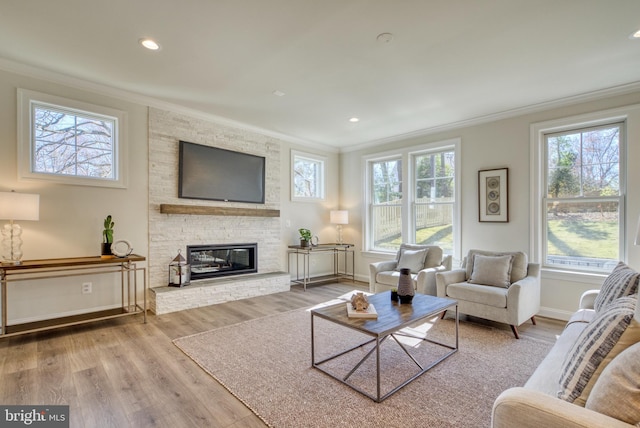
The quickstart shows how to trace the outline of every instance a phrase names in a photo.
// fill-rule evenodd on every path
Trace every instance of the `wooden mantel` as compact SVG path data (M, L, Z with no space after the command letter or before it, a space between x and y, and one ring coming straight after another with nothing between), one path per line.
M280 210L269 209L238 208L207 206L187 205L165 204L160 204L160 212L163 214L177 214L200 215L229 216L241 216L264 217L280 217Z

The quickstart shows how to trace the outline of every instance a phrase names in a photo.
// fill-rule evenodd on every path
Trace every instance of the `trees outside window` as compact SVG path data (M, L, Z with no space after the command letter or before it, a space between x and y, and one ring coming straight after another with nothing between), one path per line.
M87 114L81 114L45 106L34 104L32 117L34 133L32 170L37 173L66 175L107 179L113 179L115 172L115 143L114 132L116 124L114 119L96 118L91 117Z
M18 89L18 140L19 176L24 179L35 179L67 184L124 188L127 183L126 133L124 129L126 125L126 113L118 110L28 90Z
M365 228L366 248L370 251L396 251L402 243L414 243L440 246L448 254L455 254L459 219L456 200L456 154L459 141L454 142L449 141L423 148L413 148L378 158L372 157L366 160L366 166L368 189L366 197L368 209Z
M325 196L325 162L324 158L310 154L296 152L292 150L292 195L291 193L292 200L323 200Z
M399 248L402 235L402 225L403 217L402 200L403 196L402 187L402 161L398 158L370 162L371 192L370 218L371 222L370 235L373 249L384 250L393 250Z
M619 122L544 134L546 162L545 168L544 223L544 262L545 266L597 271L608 271L622 256L623 195L624 191L621 181L621 154L624 149L624 122Z
M448 254L453 253L453 227L455 192L455 153L451 151L441 151L443 152L414 155L415 187L415 199L413 205L413 229L414 241L421 244L438 245Z

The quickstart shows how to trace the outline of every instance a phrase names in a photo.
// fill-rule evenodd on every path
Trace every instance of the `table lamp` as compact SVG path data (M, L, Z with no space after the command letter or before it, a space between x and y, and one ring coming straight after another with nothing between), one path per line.
M338 243L341 244L343 243L342 232L342 225L348 224L348 211L344 210L331 210L330 213L330 223L335 224L337 229L338 235Z
M22 229L20 225L13 222L16 220L22 220L35 221L39 220L39 195L12 192L0 192L0 219L9 220L2 230L2 262L17 265L21 265L22 251L22 241L21 237Z

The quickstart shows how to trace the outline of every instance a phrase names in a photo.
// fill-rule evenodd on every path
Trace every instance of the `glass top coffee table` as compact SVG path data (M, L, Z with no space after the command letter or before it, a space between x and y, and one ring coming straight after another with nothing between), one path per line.
M377 402L381 402L453 354L458 350L458 304L456 300L420 294L415 295L411 304L401 304L391 301L389 291L368 296L369 303L373 304L378 314L378 319L348 318L346 302L311 310L311 344L312 366ZM313 323L317 317L358 332L358 337L365 337L366 340L317 360L316 355L319 350L317 342L318 327ZM383 343L391 339L402 350L401 355L410 360L411 372L384 392L381 388L381 369L389 370L391 362L385 360L381 365L381 352ZM452 343L444 343L429 338L429 334L413 334L409 328L418 324L429 322L435 323L439 321L438 315L446 310L455 308L455 332L450 339ZM351 381L352 376L373 356L375 357L375 368L372 372L375 377L374 393ZM443 350L434 354L433 358L425 362L416 360L412 351L426 343ZM329 367L332 361L345 357L351 353L349 366L354 365L347 373L338 374ZM418 343L413 346L407 346L407 340ZM365 355L359 359L360 353Z

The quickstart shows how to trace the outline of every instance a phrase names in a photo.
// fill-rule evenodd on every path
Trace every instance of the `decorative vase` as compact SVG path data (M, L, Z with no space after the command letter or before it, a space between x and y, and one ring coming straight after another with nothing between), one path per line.
M111 243L104 243L104 241L101 245L101 258L112 258L114 257L111 250Z
M407 268L402 268L400 271L400 275L398 283L397 292L400 302L401 303L411 303L415 293L411 276L411 271Z
M391 291L390 297L391 295L391 301L392 301L396 302L398 299L398 295L397 291Z

